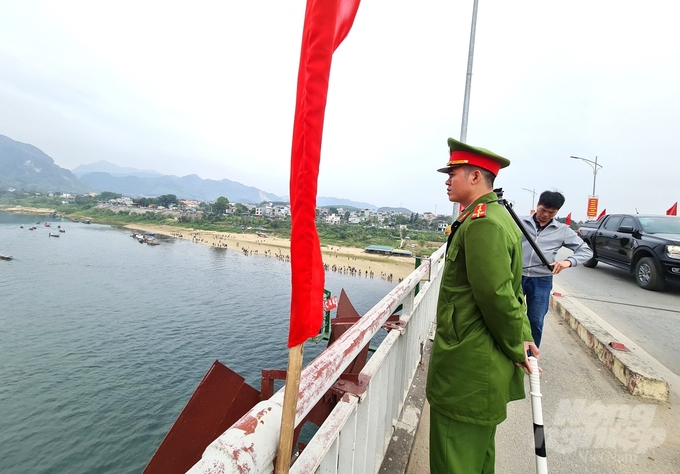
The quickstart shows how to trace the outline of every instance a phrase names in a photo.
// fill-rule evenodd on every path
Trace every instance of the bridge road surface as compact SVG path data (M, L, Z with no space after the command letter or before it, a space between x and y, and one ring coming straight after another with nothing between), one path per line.
M626 271L599 262L596 268L587 268L580 265L572 269L567 269L556 276L555 283L571 296L576 297L582 303L619 331L639 345L642 349L676 375L680 377L680 308L680 285L670 285L662 292L644 290L637 285L633 276ZM563 259L572 252L563 248L557 256Z
M609 474L658 473L680 474L680 385L675 374L666 368L670 389L670 402L659 402L632 396L605 366L601 363L558 315L551 310L547 316L542 345L540 364L544 371L541 377L542 403L546 440L548 471L552 474L595 473ZM508 407L508 419L498 427L496 439L496 473L536 473L531 408L528 379L526 378L527 399L510 403ZM595 270L579 267L567 270L555 279L556 287L566 292L569 283L564 277L570 274L577 282L583 304L587 307L595 300L598 304L623 306L615 303L602 303L603 286L599 283L604 275L597 275L598 266ZM428 457L429 406L425 404L406 474L429 474ZM576 271L596 271L597 278L589 282L578 282L581 277ZM678 298L678 294L673 290L660 298L665 304ZM650 358L656 369L666 367L660 362ZM637 332L627 336L642 341ZM636 313L630 307L628 311L630 318ZM627 286L624 291L633 292L633 286ZM628 276L624 271L620 278L625 280ZM652 295L657 294L639 289ZM632 285L637 286L631 278Z

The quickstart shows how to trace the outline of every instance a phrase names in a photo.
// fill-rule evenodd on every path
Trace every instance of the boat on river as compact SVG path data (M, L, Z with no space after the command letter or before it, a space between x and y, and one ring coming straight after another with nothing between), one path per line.
M50 237L59 237L61 236L57 233L51 233L50 231L49 236Z
M0 260L12 260L13 257L9 255L1 254L0 255Z

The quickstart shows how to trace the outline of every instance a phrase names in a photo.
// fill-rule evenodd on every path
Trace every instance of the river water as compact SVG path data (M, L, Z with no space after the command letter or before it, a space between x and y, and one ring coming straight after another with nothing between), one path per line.
M158 247L138 243L126 229L56 220L43 215L0 214L0 253L14 256L12 261L0 261L0 473L140 473L211 364L217 358L259 390L260 369L286 369L287 357L287 336L290 295L290 265L265 256L246 256L235 250L217 249L181 240L163 239ZM326 287L336 295L343 287L361 315L397 285L381 280L326 273ZM324 344L306 343L305 364L323 350ZM57 238L48 235L58 232L57 225L66 231ZM53 227L44 227L45 218Z

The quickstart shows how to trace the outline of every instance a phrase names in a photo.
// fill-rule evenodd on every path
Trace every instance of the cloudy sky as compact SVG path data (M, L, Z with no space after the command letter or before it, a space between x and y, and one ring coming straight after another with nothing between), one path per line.
M65 169L102 160L117 164L182 176L195 173L203 178L235 180L280 195L287 195L294 105L305 0L212 1L0 1L0 134L41 148ZM533 190L558 189L568 198L561 214L584 220L588 195L592 193L593 171L588 163L568 158L573 155L600 162L595 191L607 212L662 213L680 198L680 28L676 27L680 6L676 1L572 0L568 2L480 0L467 142L508 157L513 163L496 180L521 215L532 208ZM367 202L380 206L404 206L418 212L450 213L443 176L434 171L448 160L447 137L459 138L473 0L363 0L351 32L334 55L322 151L319 194Z

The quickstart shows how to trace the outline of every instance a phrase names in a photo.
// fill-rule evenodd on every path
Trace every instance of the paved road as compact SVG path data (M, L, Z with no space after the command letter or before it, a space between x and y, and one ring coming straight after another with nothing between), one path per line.
M586 306L629 338L676 375L680 376L680 298L680 286L668 287L663 293L644 290L637 285L633 276L622 270L601 263L594 269L579 266L564 271L555 277L555 283L571 296L575 296ZM562 258L571 252L564 248L561 254Z
M680 354L680 288L671 288L661 293L642 290L626 272L601 264L596 269L590 269L580 266L566 271L556 277L555 284L563 293L578 297L584 308L602 325L608 323L612 328L604 328L622 340L626 337L646 351L653 368L670 382L670 402L657 402L632 396L552 310L547 317L541 364L544 370L541 381L550 474L571 474L575 472L595 472L604 474L663 473L680 473ZM531 424L531 402L525 400L509 404L507 420L499 426L496 439L497 454L496 473L535 473ZM406 474L429 474L428 453L429 407L425 404Z
M541 365L544 371L541 377L541 388L549 474L597 473L602 474L636 474L640 473L671 474L680 473L680 426L679 395L673 391L670 403L651 401L630 395L608 369L601 363L557 314L551 311L546 318L545 336L541 353ZM531 403L529 398L508 404L508 419L498 427L496 439L496 473L527 474L536 472L535 463ZM428 456L429 405L425 404L406 474L430 474ZM527 379L526 394L530 392Z

